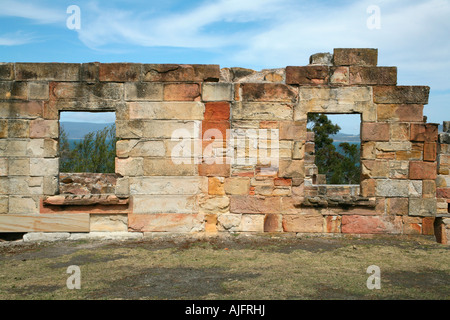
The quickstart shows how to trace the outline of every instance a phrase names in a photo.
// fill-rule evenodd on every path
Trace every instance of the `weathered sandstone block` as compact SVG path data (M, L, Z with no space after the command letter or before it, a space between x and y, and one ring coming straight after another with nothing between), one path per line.
M429 180L436 179L437 175L437 167L436 163L427 162L415 161L411 161L410 163L409 174L409 178L411 179L424 180Z
M31 197L21 196L10 196L9 199L9 206L8 213L13 214L35 214L39 213L39 201L38 196Z
M62 81L78 81L80 72L80 64L70 63L15 63L15 80L39 80Z
M387 201L387 213L393 215L408 215L409 209L409 198L388 198Z
M436 184L435 180L423 180L422 182L423 188L422 192L423 194L423 198L439 198L440 195L436 188Z
M30 175L35 176L57 176L59 172L59 159L55 158L56 159L46 158L31 158L30 161Z
M144 158L142 166L143 174L145 176L190 176L197 175L197 166L192 159L181 159L159 158Z
M28 83L24 82L4 81L0 81L0 98L3 100L11 100L9 99L18 100L27 100L28 98Z
M153 177L131 177L129 180L129 186L130 194L135 195L194 195L199 193L206 188L206 178L202 177L195 177L159 176L155 176Z
M282 224L282 215L280 214L266 214L264 218L264 232L281 232L283 231Z
M361 129L361 140L364 141L389 141L390 137L389 124L387 123L363 123Z
M200 96L201 94L201 88L200 84L196 83L169 83L164 85L164 101L198 101L202 98Z
M218 220L218 230L221 231L226 231L233 232L240 231L239 227L241 223L242 218L242 214L220 214L222 215L218 215L217 222Z
M373 67L351 66L350 71L349 79L350 85L396 85L397 81L397 67Z
M193 121L189 120L183 121L168 120L164 121L152 120L142 121L142 138L151 138L155 139L160 138L164 139L168 139L191 138L198 138L200 135L200 129L201 121Z
M203 83L202 88L202 101L233 101L233 88L232 84L228 83Z
M143 77L144 81L159 82L199 82L203 81L208 82L218 82L220 77L220 66L216 65L189 65L167 64L143 64Z
M90 232L128 232L128 219L127 215L94 215L90 214Z
M432 217L436 215L437 208L436 203L436 199L428 199L414 198L410 198L409 203L409 215L412 216L428 217Z
M420 104L418 105L428 104L428 100L430 88L426 86L375 86L373 88L374 102L384 104Z
M233 213L263 214L270 213L281 213L281 197L260 197L240 195L231 196L230 208L230 212Z
M389 178L394 179L407 179L409 175L409 162L407 161L397 161L391 160L393 161L389 161Z
M0 118L19 119L34 119L39 118L43 116L43 111L44 105L42 101L4 101L0 103Z
M421 181L397 180L388 180L382 179L384 180L377 180L376 191L376 196L387 197L402 197L417 196L421 196L422 190L421 185Z
M225 179L226 178L220 177L211 177L209 178L208 179L208 194L211 195L225 195L224 183Z
M437 124L411 124L411 141L426 142L436 142L438 138L438 128Z
M293 120L293 106L289 104L281 103L270 103L248 102L244 103L238 102L232 103L232 118L236 120Z
M18 176L14 177L9 177L9 188L8 193L16 195L38 195L43 193L43 177L21 177Z
M14 78L14 64L10 63L0 63L0 80L13 80Z
M432 162L436 161L437 155L437 143L431 142L425 142L424 144L423 159L424 161L428 161Z
M297 101L297 92L293 88L288 86L284 84L268 83L241 83L242 96L242 100L252 102L278 102L293 103Z
M422 227L421 222L422 224L422 219L418 217L412 217L404 216L403 218L402 216L403 222L403 234L413 235L417 235L422 233Z
M117 174L124 176L141 176L144 174L143 163L143 158L125 158L127 159L116 158L115 166L115 170Z
M50 120L32 120L30 123L30 137L33 138L58 138L59 136L59 125L58 121Z
M98 82L99 80L99 73L100 63L98 62L92 62L90 63L83 63L81 64L80 77L80 81L86 82L87 83L91 83Z
M33 100L48 100L49 98L49 84L46 82L29 82L28 85L28 99Z
M348 85L350 80L349 79L350 75L349 72L349 67L331 67L330 69L331 71L330 84L335 85Z
M364 121L375 121L376 113L375 105L373 105L372 99L371 88L367 87L339 87L335 88L317 87L299 87L299 102L295 107L294 120L306 120L306 115L308 112L323 113L334 113L338 114L347 113L361 113Z
M378 61L378 49L370 49L348 48L335 48L333 56L333 64L336 66L376 66Z
M264 215L258 215L244 214L241 219L239 227L239 231L244 232L260 232L260 233L264 232Z
M127 82L124 87L125 93L124 99L128 101L144 100L149 101L163 101L163 83L134 82Z
M128 230L134 232L173 232L180 233L199 232L204 230L204 214L184 214L162 213L157 214L132 214L128 215Z
M229 207L230 205L230 201L229 197L225 196L200 196L198 201L199 205L199 209L200 213L217 214L222 213L226 213L230 211Z
M17 159L11 158L13 159L9 159L7 169L8 167L8 176L26 176L30 174L30 160L28 159Z
M387 178L389 175L389 170L388 163L387 161L379 160L364 160L361 162L362 166L362 176L366 178Z
M103 63L99 65L99 81L112 81L116 82L135 81L139 80L141 75L142 69L142 65L133 63Z
M402 218L400 217L367 216L350 215L346 215L342 217L342 233L357 234L369 234L392 233L401 233L403 229L402 226Z
M318 214L305 214L287 215L283 215L283 219L282 223L283 227L283 231L288 232L311 233L320 233L324 232L324 219L321 214L317 213Z
M210 177L214 176L223 177L229 177L230 175L231 168L230 164L227 164L226 161L221 161L224 163L220 164L214 163L213 164L209 164L203 163L198 165L198 175L201 176L205 176Z
M226 102L206 102L205 105L204 120L207 121L212 121L229 120L230 116L230 103Z
M286 67L286 84L297 85L318 85L327 84L329 77L329 70L328 66L318 65L312 66L290 66Z
M405 122L423 122L423 105L417 104L377 104L377 117L378 121L383 121L394 122L398 121Z
M198 212L197 204L195 195L134 195L132 203L133 203L133 213L138 214L170 213L194 213Z
M132 140L121 140L117 142L116 147L116 153L118 157L165 157L166 153L164 141L159 140L140 140L134 139Z
M304 178L305 176L305 161L303 160L288 160L280 159L279 164L279 176L285 178Z
M226 193L226 194L235 195L244 195L249 193L250 183L250 179L248 178L232 177L230 178L225 178L224 189Z
M317 53L310 56L310 61L309 59L310 65L320 65L331 66L333 57L331 53L325 52L327 53Z
M390 126L390 140L393 141L408 141L410 138L410 127L409 123L391 123Z
M102 103L103 100L121 100L123 97L123 83L108 83L110 82L102 83L103 82L91 84L76 82L50 82L50 94L51 100L75 100L74 103L87 102L91 103L93 102Z

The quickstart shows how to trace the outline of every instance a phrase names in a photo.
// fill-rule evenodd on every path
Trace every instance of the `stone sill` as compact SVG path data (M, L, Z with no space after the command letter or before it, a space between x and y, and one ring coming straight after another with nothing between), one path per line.
M303 201L300 202L299 205L307 207L320 207L324 208L331 207L342 207L346 208L351 207L361 207L376 208L376 199L357 196L315 196L313 197L304 197Z
M360 184L341 184L343 185L337 184L312 184L312 186L317 187L328 187L332 188L343 187L357 188L360 187Z
M96 195L71 195L62 195L48 196L42 199L45 206L79 206L102 205L129 205L129 197L119 197L115 195L102 194Z

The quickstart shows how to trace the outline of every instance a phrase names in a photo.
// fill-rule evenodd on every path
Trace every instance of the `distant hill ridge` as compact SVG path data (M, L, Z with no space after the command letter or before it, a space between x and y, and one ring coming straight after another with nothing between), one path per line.
M343 133L338 133L335 135L330 135L330 139L331 138L336 142L360 142L360 135L349 134Z
M91 132L103 130L106 127L108 127L115 124L114 123L100 123L78 122L60 122L62 126L67 134L68 139L81 139L87 134Z
M94 131L99 131L114 124L114 122L110 123L101 123L79 122L60 122L66 132L69 139L81 139L87 134ZM360 142L360 136L358 135L342 133L338 133L335 135L329 136L336 142Z

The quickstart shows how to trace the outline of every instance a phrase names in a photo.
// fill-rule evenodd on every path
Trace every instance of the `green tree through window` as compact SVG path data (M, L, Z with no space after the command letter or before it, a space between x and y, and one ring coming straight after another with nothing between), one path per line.
M60 172L71 173L87 172L94 173L115 173L115 167L116 143L117 142L115 124L106 127L102 130L91 132L85 135L83 139L74 142L72 147L63 126L60 127L60 139L59 144L60 150Z
M351 144L347 142L343 142L339 144L341 152L338 151L331 136L336 134L342 129L337 125L333 123L325 114L310 113L308 116L308 131L315 132L315 164L317 165L319 174L326 174L327 184L360 184L360 147L356 144Z

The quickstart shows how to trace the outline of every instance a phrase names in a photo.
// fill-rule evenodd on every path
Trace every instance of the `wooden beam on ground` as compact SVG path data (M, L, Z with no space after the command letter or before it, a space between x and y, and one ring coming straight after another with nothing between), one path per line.
M65 214L61 215L53 214L22 215L16 214L0 214L0 232L69 232L89 232L90 230L89 214Z

